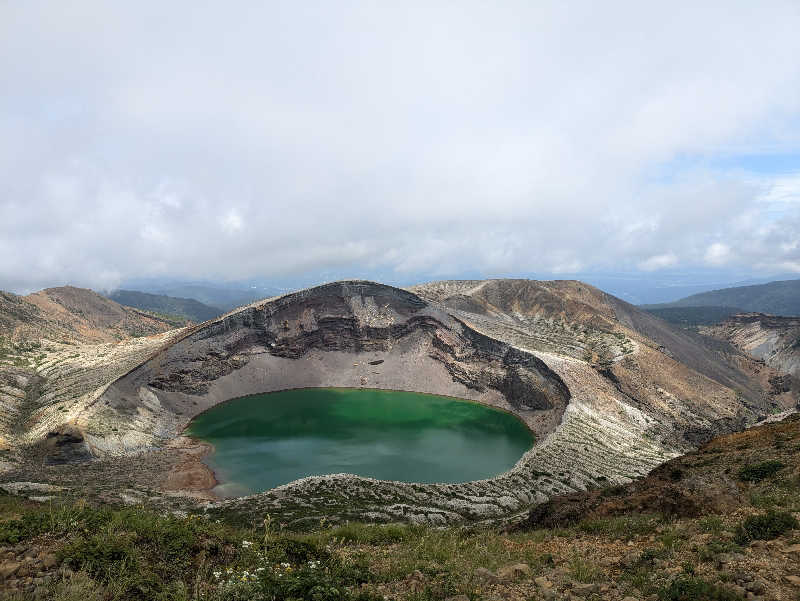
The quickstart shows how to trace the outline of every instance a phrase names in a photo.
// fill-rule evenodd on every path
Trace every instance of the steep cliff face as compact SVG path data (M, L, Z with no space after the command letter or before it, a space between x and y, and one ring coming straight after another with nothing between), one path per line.
M786 317L767 315L760 313L745 313L732 316L718 325L701 328L704 333L728 342L745 352L762 361L782 374L771 378L770 383L773 394L777 394L800 391L800 317Z

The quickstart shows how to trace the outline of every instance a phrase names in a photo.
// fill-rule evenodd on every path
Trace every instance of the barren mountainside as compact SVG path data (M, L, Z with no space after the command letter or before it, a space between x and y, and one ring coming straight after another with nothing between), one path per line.
M754 313L748 313L732 316L718 324L704 328L702 332L729 342L784 374L790 374L796 378L800 378L800 317L784 317ZM781 386L789 385L787 379Z
M71 287L47 289L24 297L4 292L0 293L0 447L15 445L35 425L47 432L48 424L60 425L70 423L70 410L78 400L95 396L113 380L144 359L170 336L171 324L135 309L124 307L90 290Z
M0 335L13 339L28 341L43 339L58 341L99 343L116 341L135 336L143 336L164 332L174 327L165 321L132 308L123 306L88 289L66 286L58 288L50 288L25 296L19 296L5 292L0 293Z

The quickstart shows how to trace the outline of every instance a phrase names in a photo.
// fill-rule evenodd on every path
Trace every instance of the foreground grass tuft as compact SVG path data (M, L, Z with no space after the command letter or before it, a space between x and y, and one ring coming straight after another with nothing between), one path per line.
M754 540L771 540L790 530L800 528L800 524L797 519L788 512L769 511L764 514L752 516L744 520L736 529L734 539L737 544L744 545Z

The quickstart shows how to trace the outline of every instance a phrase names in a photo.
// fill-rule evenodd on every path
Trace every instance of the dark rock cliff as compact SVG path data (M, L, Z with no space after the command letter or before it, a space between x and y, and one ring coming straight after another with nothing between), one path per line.
M156 389L196 395L207 391L209 383L244 366L254 353L266 353L276 357L300 359L313 350L358 353L372 351L387 352L415 334L430 342L430 357L442 363L454 379L475 390L497 389L514 407L541 410L565 406L571 395L562 380L539 359L479 333L413 294L396 288L365 282L337 282L286 296L235 313L198 331L172 347L147 384Z

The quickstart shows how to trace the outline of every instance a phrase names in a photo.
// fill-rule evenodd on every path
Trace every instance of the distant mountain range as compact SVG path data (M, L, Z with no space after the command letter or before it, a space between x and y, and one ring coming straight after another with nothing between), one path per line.
M709 325L715 324L723 321L733 315L746 312L746 311L737 307L713 306L642 306L644 310L670 323L684 327L689 327Z
M129 290L118 290L109 294L108 298L122 305L166 316L180 318L198 323L212 319L223 313L223 309L205 304L193 298L182 298Z
M651 305L642 305L641 308L668 321L682 325L708 325L719 322L734 314L744 312L755 312L767 314L787 316L800 316L800 279L769 282L765 284L733 287L694 294L674 302Z
M240 283L232 284L201 282L168 281L148 280L131 280L120 285L121 289L181 299L193 299L205 305L219 309L219 312L227 312L235 308L246 305L258 300L278 295L286 291L275 287L261 285L255 286L250 286Z

